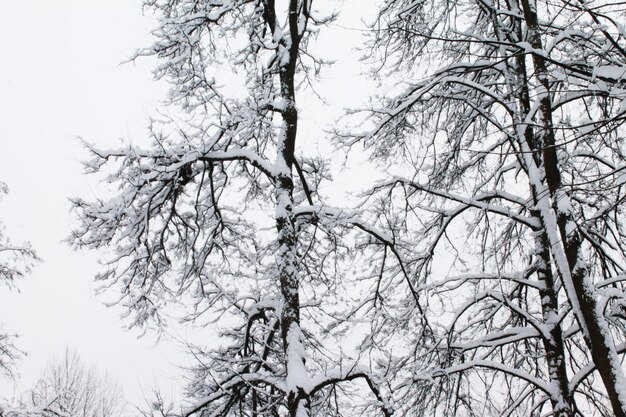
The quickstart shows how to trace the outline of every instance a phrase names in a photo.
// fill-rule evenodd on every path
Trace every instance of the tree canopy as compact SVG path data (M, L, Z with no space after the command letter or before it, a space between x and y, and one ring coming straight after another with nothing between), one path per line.
M70 239L75 247L96 250L108 258L97 278L124 309L129 326L163 331L170 311L205 337L202 343L189 347L197 363L190 371L184 407L168 408L159 400L145 414L195 416L427 415L434 416L626 416L626 381L621 363L626 350L624 281L626 264L624 116L626 112L626 3L605 1L483 0L382 0L365 6L379 10L362 37L363 66L379 84L368 106L355 102L331 129L304 133L307 102L333 68L316 39L321 32L347 29L337 22L347 3L317 0L144 0L144 9L158 18L152 44L137 51L133 59L156 58L155 77L169 82L168 111L151 120L147 141L111 149L87 142L86 171L105 181L98 197L71 199L77 224ZM359 197L333 196L350 162L364 158L381 180L354 184ZM0 238L0 252L19 258L0 263L0 280L10 283L20 275L36 257L29 247L14 247ZM0 335L0 368L7 363L3 355Z

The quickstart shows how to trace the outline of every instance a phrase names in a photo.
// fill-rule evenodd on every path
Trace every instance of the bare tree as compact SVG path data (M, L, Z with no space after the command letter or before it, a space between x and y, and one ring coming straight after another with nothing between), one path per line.
M30 393L31 408L41 410L41 415L48 417L59 415L75 417L113 417L121 415L126 405L121 388L108 374L102 374L94 368L89 368L84 364L76 351L66 348L62 355L53 357L52 361L47 365L40 378Z
M371 190L375 213L390 224L389 231L415 243L421 257L410 270L415 290L428 308L406 313L405 317L421 317L433 331L419 334L412 341L414 347L390 363L396 376L396 392L416 400L406 406L436 415L541 415L626 415L626 392L619 354L624 352L624 324L620 316L624 298L625 240L624 227L624 151L623 134L626 61L624 33L621 24L623 3L516 1L430 1L386 0L376 26L372 54L384 58L384 69L407 71L416 81L407 81L404 93L365 113L372 128L361 134L339 134L348 146L363 142L381 163L413 168L410 175L397 176ZM604 391L593 380L599 375Z

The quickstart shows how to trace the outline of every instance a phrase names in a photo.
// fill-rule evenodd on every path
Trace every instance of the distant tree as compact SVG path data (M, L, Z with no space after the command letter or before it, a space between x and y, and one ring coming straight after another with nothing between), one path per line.
M53 357L44 370L38 381L30 393L30 409L41 410L41 414L46 417L53 417L57 415L76 417L114 417L122 415L126 405L121 388L108 374L102 374L94 368L88 368L82 361L77 352L66 348L62 355Z
M24 275L30 272L34 263L39 260L35 252L28 243L19 245L13 244L9 238L4 234L4 227L0 221L0 285L4 284L13 289L14 282ZM0 373L6 376L13 377L15 373L15 362L21 352L16 347L14 343L15 336L3 331L0 324ZM0 201L8 192L8 188L5 183L0 182Z

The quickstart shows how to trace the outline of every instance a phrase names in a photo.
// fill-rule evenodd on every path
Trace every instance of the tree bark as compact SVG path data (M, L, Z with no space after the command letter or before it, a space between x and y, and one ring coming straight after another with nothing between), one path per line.
M565 358L565 352L562 334L562 329L559 321L558 302L554 277L550 265L549 239L543 230L536 234L536 252L538 259L538 279L545 285L539 292L541 299L543 322L549 332L548 337L542 337L548 367L548 371L551 384L556 388L557 398L552 398L551 401L554 417L573 417L573 399L570 391Z
M522 6L527 28L527 40L536 52L531 55L536 77L539 83L540 111L542 133L538 135L541 139L537 146L541 149L543 166L539 166L539 170L545 172L545 181L549 191L563 250L567 259L566 271L569 277L561 275L563 280L571 279L575 294L567 294L573 306L579 306L575 313L595 365L602 379L616 417L626 417L626 394L624 390L626 380L623 373L614 344L608 330L607 323L597 301L597 295L589 276L588 270L582 257L582 239L575 223L570 199L563 187L556 149L556 143L552 117L552 106L546 60L542 55L543 47L540 34L536 5L529 3L533 0L521 0Z
M276 176L276 224L278 236L278 273L283 301L281 316L281 333L285 355L285 366L287 373L287 404L290 417L305 417L310 415L310 397L303 384L302 378L306 378L305 354L300 321L299 281L297 271L297 240L293 212L293 193L294 185L292 171L295 158L295 147L297 134L298 112L296 107L295 76L301 34L298 25L299 16L297 0L290 0L288 21L289 25L289 34L280 42L278 58L283 62L279 70L281 94L286 107L281 111L282 124L277 143Z
M548 331L548 337L542 337L542 342L545 350L550 382L554 387L557 398L550 398L554 417L573 417L573 399L569 388L564 344L562 334L562 327L558 320L559 314L558 297L554 275L551 266L550 242L545 229L535 232L535 252L537 267L537 279L543 283L543 287L539 292L541 303L543 323ZM528 73L524 55L518 55L515 60L515 92L521 116L519 122L528 116L531 110L531 106ZM536 164L541 164L541 153L537 146L537 142L533 127L529 125L524 128L524 139L532 152L533 159ZM520 21L516 19L514 31L517 41L522 40L523 34ZM519 5L515 0L509 4L513 12L520 13ZM531 190L534 205L539 200L536 191L531 184ZM540 213L535 209L531 214L542 224Z

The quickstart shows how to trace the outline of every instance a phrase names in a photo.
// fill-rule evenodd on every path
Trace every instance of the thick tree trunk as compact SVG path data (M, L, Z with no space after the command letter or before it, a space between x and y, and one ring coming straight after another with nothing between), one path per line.
M582 240L575 223L570 199L563 188L557 156L552 116L552 107L546 61L541 53L532 53L532 60L539 87L541 127L541 141L536 148L541 149L543 166L539 166L539 172L545 174L545 180L551 199L552 213L543 213L544 225L547 220L545 216L555 217L559 235L563 251L568 265L559 265L559 259L555 259L566 289L594 363L603 382L616 417L626 417L626 383L619 359L604 316L598 304L597 296L581 253ZM543 51L536 7L530 0L522 0L524 16L527 26L527 39L534 50Z
M281 333L285 354L287 377L289 416L294 417L303 417L309 415L309 398L304 386L307 377L302 333L300 326L300 315L299 284L296 261L297 240L293 215L293 179L291 173L291 163L293 156L289 156L288 145L289 138L295 138L296 123L284 125L285 133L280 135L283 139L283 145L279 147L279 154L277 160L277 167L285 162L285 168L289 171L279 174L276 186L276 224L278 235L278 273L282 297L281 326Z
M559 321L558 302L554 278L550 265L549 239L543 230L536 234L536 252L538 259L538 268L537 273L539 281L543 282L543 287L539 292L541 299L543 322L549 335L542 338L545 351L550 381L555 389L555 398L550 398L554 417L573 417L573 400L569 388L569 382L565 358L565 352L562 334L562 329Z
M556 289L555 280L551 266L551 258L549 240L545 230L535 231L535 254L537 258L537 276L539 281L543 283L543 287L539 292L541 303L543 323L548 331L547 337L541 337L545 351L550 382L554 388L554 396L551 400L553 415L557 417L574 417L573 399L569 389L565 352L561 325L558 319L559 315L558 296ZM522 120L531 112L531 106L528 75L525 58L522 54L515 59L515 90ZM528 125L524 129L523 136L527 145L532 151L533 159L537 164L541 164L541 153L538 149L532 126ZM521 22L517 19L514 30L518 42L523 36ZM515 14L520 12L519 5L514 1L509 4ZM533 211L533 216L542 224L540 213ZM532 185L533 202L537 203L537 195Z
M282 124L277 143L276 176L276 224L278 235L278 271L283 304L281 315L281 333L285 355L285 364L287 375L287 404L290 417L306 417L310 415L310 397L306 387L308 377L305 364L305 352L300 322L299 282L296 263L297 255L297 239L293 214L293 180L292 169L295 158L295 146L297 134L298 112L296 107L295 84L295 75L301 35L298 23L299 17L297 0L290 0L289 13L289 34L280 42L278 58L282 63L280 70L280 85L284 108L281 112Z
M300 320L299 283L297 275L296 254L296 247L297 243L292 213L293 203L292 196L293 186L292 177L280 175L276 190L277 206L276 222L278 234L278 271L283 302L281 314L281 333L285 354L288 390L287 395L289 413L291 417L301 417L308 416L309 402L308 394L303 387L307 378L305 363L305 355Z

